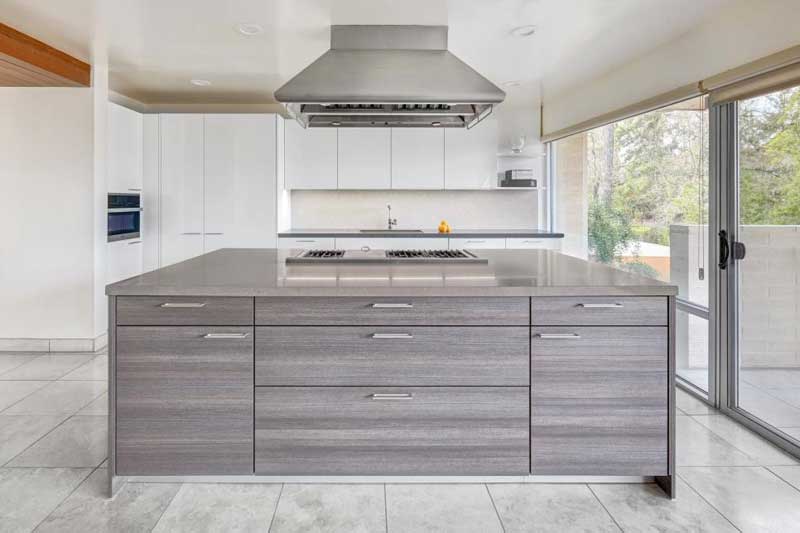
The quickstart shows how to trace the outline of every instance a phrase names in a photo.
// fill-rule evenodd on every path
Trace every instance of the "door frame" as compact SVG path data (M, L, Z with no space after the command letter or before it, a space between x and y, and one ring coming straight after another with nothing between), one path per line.
M780 448L796 457L800 457L800 446L788 436L738 406L739 316L738 273L736 261L730 259L725 270L719 267L720 247L719 231L726 230L729 241L738 241L739 172L738 101L713 105L709 111L710 123L710 143L709 228L711 257L715 258L711 263L711 301L714 305L710 306L712 330L710 344L714 354L715 396L708 395L722 412Z

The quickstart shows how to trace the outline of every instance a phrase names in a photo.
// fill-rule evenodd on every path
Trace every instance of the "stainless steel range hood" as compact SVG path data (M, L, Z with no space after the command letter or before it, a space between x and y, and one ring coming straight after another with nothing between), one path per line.
M493 105L502 102L505 96L503 91L447 50L447 26L349 26L333 25L331 29L331 49L316 60L274 93L275 99L285 104L289 113L305 127L472 127L491 113Z

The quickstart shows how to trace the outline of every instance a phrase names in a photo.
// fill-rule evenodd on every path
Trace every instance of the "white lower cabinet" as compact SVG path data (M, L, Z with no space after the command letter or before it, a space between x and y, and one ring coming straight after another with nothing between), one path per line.
M560 250L562 239L558 238L506 238L506 248L511 249L539 249Z
M506 238L449 238L449 245L450 249L506 249Z
M106 281L108 284L117 282L141 274L143 269L143 247L141 239L135 239L110 242L107 246L107 253L106 264L107 268Z
M336 245L337 249L351 250L358 250L366 248L371 250L380 249L448 249L448 238L415 238L411 237L407 238L403 237L391 238L362 238L354 237L352 238L336 238Z
M332 250L336 248L335 238L319 237L309 237L287 238L278 238L278 247L282 249L319 249Z

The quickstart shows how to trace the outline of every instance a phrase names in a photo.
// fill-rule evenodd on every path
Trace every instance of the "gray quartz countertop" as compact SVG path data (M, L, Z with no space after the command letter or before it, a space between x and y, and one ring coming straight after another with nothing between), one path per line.
M443 234L433 230L411 231L402 228L390 230L371 229L367 232L356 229L302 229L292 229L278 233L278 237L291 238L305 237L332 238L340 237L385 238L406 238L410 237L429 238L542 238L563 238L565 234L536 229L453 229L451 233Z
M298 251L269 249L223 249L106 286L106 295L196 296L513 296L621 296L676 295L677 287L652 279L547 250L480 250L478 254L489 259L488 264L339 264L286 265L285 257Z

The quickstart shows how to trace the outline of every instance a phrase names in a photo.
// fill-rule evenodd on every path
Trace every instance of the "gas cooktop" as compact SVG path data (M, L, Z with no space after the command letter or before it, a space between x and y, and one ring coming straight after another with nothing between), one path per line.
M456 250L307 250L286 258L286 264L340 263L426 263L488 263L488 259L476 255L470 251L454 249Z

